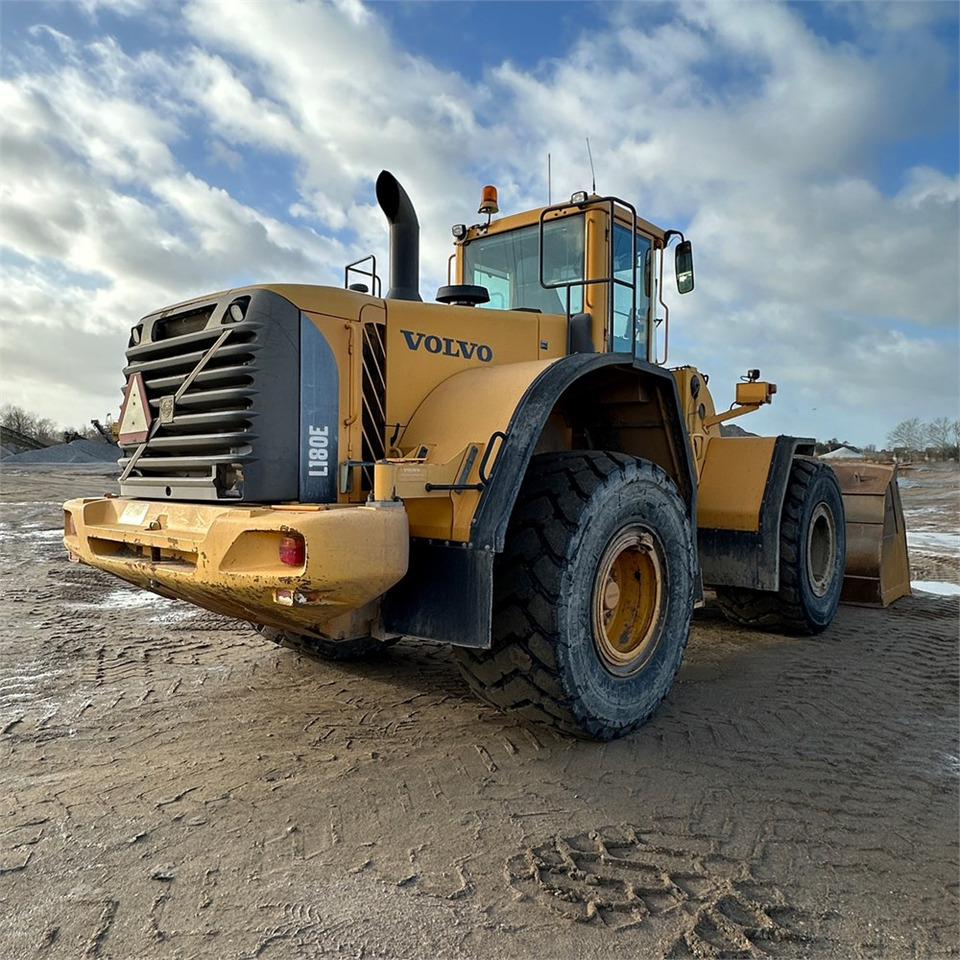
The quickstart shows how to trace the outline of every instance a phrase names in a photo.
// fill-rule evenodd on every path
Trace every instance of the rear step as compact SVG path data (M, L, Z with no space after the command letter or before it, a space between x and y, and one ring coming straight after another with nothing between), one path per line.
M891 466L858 462L849 464L830 463L838 479L843 496L846 519L846 563L841 599L845 603L886 606L901 597L910 595L910 577L905 525L896 474L896 466Z

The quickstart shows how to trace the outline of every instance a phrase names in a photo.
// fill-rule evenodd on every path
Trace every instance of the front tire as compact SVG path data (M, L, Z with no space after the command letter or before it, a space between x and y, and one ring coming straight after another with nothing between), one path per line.
M835 473L826 465L809 459L797 458L793 463L781 518L780 541L780 587L776 593L743 588L717 587L716 592L721 609L728 619L740 625L773 629L800 635L812 635L822 632L833 620L840 600L846 551L844 510L841 491Z
M477 695L491 704L580 737L607 740L624 735L644 723L670 689L688 639L696 581L696 555L688 511L670 479L657 465L621 454L577 451L537 456L531 462L510 521L505 549L495 562L493 643L490 650L455 649L455 654L466 681Z

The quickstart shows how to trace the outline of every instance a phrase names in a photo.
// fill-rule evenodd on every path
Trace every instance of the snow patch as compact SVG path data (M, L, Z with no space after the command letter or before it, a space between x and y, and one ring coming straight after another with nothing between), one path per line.
M960 585L944 581L911 581L911 589L920 592L942 596L960 596Z
M20 536L24 539L52 542L63 539L64 533L62 529L58 528L51 530L30 530L22 532Z
M907 539L909 548L928 554L952 556L960 556L960 534L935 532L931 531L911 531L907 530Z
M171 607L180 601L171 600L146 591L137 591L121 589L106 595L96 602L85 602L68 604L71 610L132 609L142 607Z
M187 608L173 610L149 617L148 623L156 623L163 624L180 622L194 618L199 611L196 609Z

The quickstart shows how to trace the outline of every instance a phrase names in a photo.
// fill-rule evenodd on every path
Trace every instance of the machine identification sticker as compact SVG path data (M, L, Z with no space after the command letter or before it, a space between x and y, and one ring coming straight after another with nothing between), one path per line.
M328 503L337 501L338 482L339 374L335 355L325 337L306 314L301 313L300 335L299 498L302 503Z

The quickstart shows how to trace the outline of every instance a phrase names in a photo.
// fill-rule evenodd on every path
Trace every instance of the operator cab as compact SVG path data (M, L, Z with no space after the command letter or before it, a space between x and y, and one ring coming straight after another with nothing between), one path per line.
M644 361L657 362L655 303L662 278L662 251L676 231L664 231L638 217L632 205L618 198L576 193L569 202L492 221L492 214L498 212L495 189L486 186L479 212L488 214L487 224L453 227L459 283L487 289L490 300L479 305L482 309L515 310L565 316L570 320L587 313L591 340L596 351L623 353ZM693 286L692 259L689 241L683 241L684 261L676 266L678 279L683 266L686 292Z

